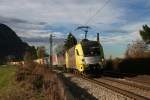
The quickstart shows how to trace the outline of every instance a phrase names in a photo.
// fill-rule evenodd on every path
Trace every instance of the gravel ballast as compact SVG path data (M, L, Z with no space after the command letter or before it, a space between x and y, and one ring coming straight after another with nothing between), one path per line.
M120 94L108 89L104 87L88 81L79 77L74 76L74 75L69 74L65 74L63 75L71 80L71 82L72 82L79 86L80 87L84 89L86 89L86 91L90 94L92 95L90 96L94 96L97 100L131 100L131 99Z

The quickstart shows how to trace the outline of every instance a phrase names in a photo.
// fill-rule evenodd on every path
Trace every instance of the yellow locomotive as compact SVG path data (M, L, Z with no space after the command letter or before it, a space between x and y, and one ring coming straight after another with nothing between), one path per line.
M104 55L103 50L101 44L96 41L92 41L85 39L87 40L83 40L79 43L70 49L66 51L65 57L66 59L66 67L67 69L71 69L76 70L82 73L97 73L101 72L102 69L104 65L103 66L104 62Z
M100 73L103 68L104 64L104 56L103 49L99 41L99 33L97 36L97 41L92 41L85 38L86 39L84 39L73 47L71 49L67 50L65 54L66 66L67 69L71 69L71 70L80 72L81 73L91 74L96 73L94 74Z

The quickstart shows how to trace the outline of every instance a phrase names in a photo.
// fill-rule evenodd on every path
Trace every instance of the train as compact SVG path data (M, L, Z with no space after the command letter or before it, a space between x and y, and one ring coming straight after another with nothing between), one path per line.
M58 66L62 67L67 71L71 71L76 73L87 74L100 74L104 68L105 64L105 60L104 55L103 48L100 42L99 37L99 32L97 35L97 40L90 40L86 38L87 30L85 30L85 38L83 39L79 42L73 46L72 47L72 48L65 50L65 53L64 50L64 48L62 47L63 50L61 50L61 47L59 47L64 45L58 45L57 49L59 50L59 51L63 51L63 53L58 52L58 55L57 53L52 55L52 62L51 62L53 66ZM50 64L50 62L48 62L48 60L44 60L43 62L41 61L43 60L39 59L35 61L42 64L46 62L44 62L45 61ZM88 27L78 27L81 28L90 28ZM49 61L50 61L50 57L49 57ZM55 51L57 51L56 49Z
M92 41L87 39L83 39L83 40L70 49L66 51L65 55L66 69L70 69L74 71L74 72L78 72L84 74L99 74L101 73L104 66L105 61L104 59L104 55L102 46L99 41Z
M68 71L81 73L82 74L87 74L91 75L96 74L101 74L103 69L104 69L105 63L103 48L100 42L98 38L97 41L87 40L89 39L84 39L71 48L65 51L65 53L61 55L54 54L52 57L52 62L53 66L58 67L63 67L68 73ZM42 59L37 59L36 62L40 64L44 63L45 64L49 63L49 61L44 58L44 62Z
M65 54L60 56L56 55L55 56L54 58L53 56L53 65L57 66L62 65L63 65L63 66L67 71L71 71L83 74L101 74L103 69L105 65L105 62L103 48L99 40L99 34L97 34L97 40L95 41L86 39L86 38L82 40L71 48L67 50L66 50Z

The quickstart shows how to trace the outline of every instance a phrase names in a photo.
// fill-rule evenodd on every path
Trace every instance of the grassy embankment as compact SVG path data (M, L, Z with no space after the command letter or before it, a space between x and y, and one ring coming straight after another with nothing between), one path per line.
M48 69L43 65L26 64L28 65L18 67L16 66L7 66L9 65L4 66L0 66L0 100L73 100L76 98L80 100L79 98L81 98L81 100L84 100L88 98L94 100L96 99L85 91L87 90L82 89L71 82L70 81L70 80L65 78L64 76L60 74L56 74L56 73Z
M26 65L26 67L19 66L5 65L4 66L0 66L0 100L63 100L64 96L64 90L65 92L63 85L58 78L58 76L52 72L47 70L42 66L40 65L35 67L33 64L32 66L34 66L32 69L31 66L32 65ZM40 77L37 76L42 76L42 81ZM19 80L16 78L19 77Z
M31 100L29 99L36 100L44 100L44 97L34 91L31 90L33 89L31 89L29 84L24 84L23 82L21 83L16 82L16 76L17 66L9 65L4 65L0 66L0 100Z
M15 78L16 66L4 65L2 66L0 66L0 95L2 92L6 92L9 88L10 90L10 87L13 87L13 85Z

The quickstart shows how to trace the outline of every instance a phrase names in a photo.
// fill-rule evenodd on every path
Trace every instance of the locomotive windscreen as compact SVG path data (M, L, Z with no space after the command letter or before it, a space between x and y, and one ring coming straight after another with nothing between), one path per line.
M84 56L100 56L101 54L100 50L101 46L97 41L93 41L85 40L81 42L82 48L83 48Z

